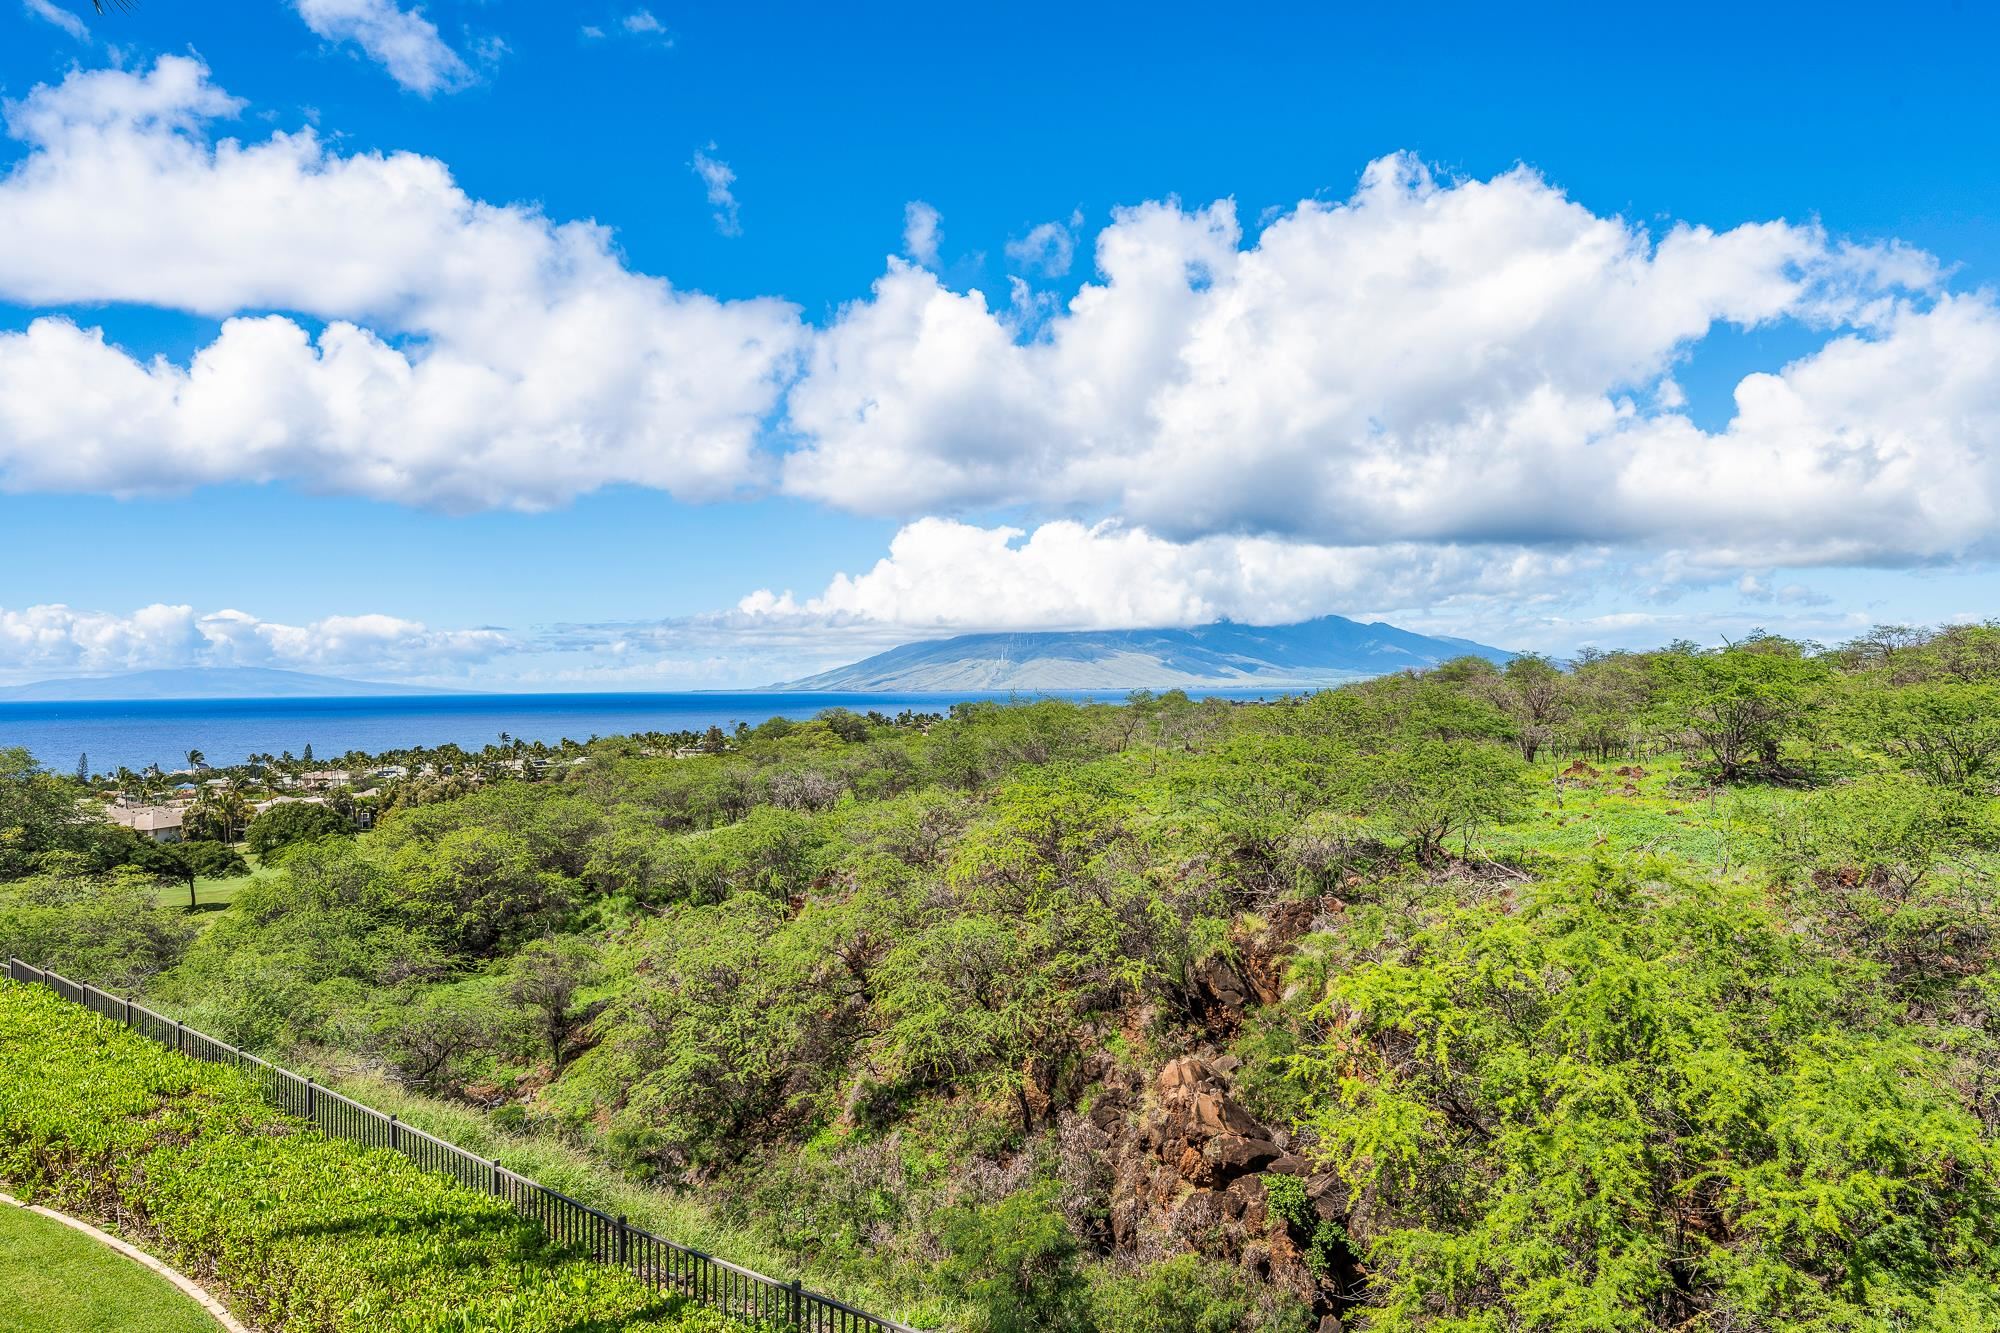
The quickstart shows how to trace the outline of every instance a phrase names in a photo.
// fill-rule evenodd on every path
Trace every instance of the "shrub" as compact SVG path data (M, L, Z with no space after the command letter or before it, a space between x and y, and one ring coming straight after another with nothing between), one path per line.
M105 876L50 874L0 885L0 958L12 956L71 975L89 976L114 989L132 991L181 959L197 928L182 910L162 908L154 882L142 873L123 869Z
M1062 1219L1053 1183L1043 1183L986 1206L964 1205L947 1218L942 1237L948 1255L938 1270L940 1279L948 1285L961 1285L990 1333L1083 1333L1093 1327L1086 1283L1078 1266L1079 1246Z
M1817 955L1751 889L1684 878L1656 865L1637 871L1601 865L1526 889L1517 909L1489 901L1416 924L1382 962L1295 974L1314 987L1326 1044L1300 1062L1320 1091L1312 1121L1328 1158L1370 1203L1367 1263L1373 1281L1371 1330L1472 1333L1510 1326L1568 1333L1675 1328L1934 1329L2000 1325L2000 1151L1958 1099L1943 1059L1874 1003L1874 968Z

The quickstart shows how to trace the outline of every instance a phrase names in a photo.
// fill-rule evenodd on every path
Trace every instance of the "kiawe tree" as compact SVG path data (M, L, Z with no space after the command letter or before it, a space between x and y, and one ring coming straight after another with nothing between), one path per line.
M1684 743L1724 781L1739 780L1756 768L1766 775L1783 775L1785 747L1807 736L1823 704L1828 673L1826 666L1792 651L1733 649L1719 653L1667 654L1656 660L1654 668L1659 684L1655 712L1661 724L1685 737Z
M1867 966L1819 954L1749 887L1706 884L1656 865L1597 865L1522 890L1519 901L1447 909L1388 931L1358 922L1309 941L1293 974L1320 1042L1297 1062L1312 1089L1313 1149L1366 1205L1367 1327L1385 1333L1603 1333L1660 1329L1992 1329L2000 1267L2000 1160L1978 1115L1961 1104L1942 1053L1877 1010L1858 1028L1877 975Z
M250 850L261 857L267 857L288 847L326 837L345 835L353 832L352 824L336 811L324 805L303 801L285 801L266 810L251 821L244 837Z
M159 878L184 884L188 891L190 911L197 907L197 883L200 878L224 878L247 873L248 867L242 856L226 844L208 840L195 840L171 844L158 844L141 839L129 863Z
M572 1041L588 1010L578 1003L579 994L598 979L598 952L587 942L572 935L535 940L515 956L501 987L508 1000L533 1018L542 1043L549 1052L552 1074L560 1074L570 1054Z
M1842 712L1845 726L1856 738L1881 749L1907 770L1932 785L1968 791L1990 791L2000 779L2000 685L1982 682L1940 681L1885 689L1864 687L1850 691Z
M1510 754L1494 746L1470 742L1425 741L1378 755L1366 763L1362 796L1366 817L1387 833L1403 840L1423 866L1438 864L1453 837L1466 843L1478 828L1511 818L1525 806L1531 784L1525 767Z
M1548 745L1573 708L1571 678L1548 657L1526 653L1509 661L1494 680L1490 691L1496 703L1514 724L1514 741L1524 761L1532 763L1542 749Z

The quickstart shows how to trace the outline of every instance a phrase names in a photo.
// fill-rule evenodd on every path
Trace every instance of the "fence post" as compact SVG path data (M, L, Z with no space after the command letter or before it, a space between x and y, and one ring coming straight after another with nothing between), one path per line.
M392 1114L389 1118L390 1144L393 1150L400 1151L400 1134L398 1117Z
M129 996L123 997L123 1024L129 1029L132 1024L132 1002Z
M316 1086L313 1078L307 1077L305 1091L305 1118L317 1125L316 1108Z
M185 1026L183 1021L176 1019L175 1028L175 1042L174 1048L177 1053L184 1053L184 1038Z
M788 1321L790 1329L799 1330L802 1326L802 1285L800 1279L794 1278L788 1285Z
M491 1192L496 1196L502 1194L501 1181L501 1167L499 1159L491 1159Z
M629 1226L627 1216L622 1214L617 1217L617 1249L618 1263L622 1266L627 1265L629 1260Z

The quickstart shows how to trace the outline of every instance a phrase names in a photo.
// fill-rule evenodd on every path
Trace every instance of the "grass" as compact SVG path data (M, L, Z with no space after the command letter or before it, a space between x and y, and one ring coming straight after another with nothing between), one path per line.
M733 1224L696 1194L663 1189L625 1179L609 1163L582 1144L567 1141L549 1132L512 1132L497 1126L485 1112L406 1089L377 1074L324 1074L325 1085L479 1155L499 1160L505 1167L666 1238L784 1280L798 1276L806 1285L864 1307L912 1317L889 1292L871 1285L855 1273L829 1270L813 1263L810 1254L790 1253L750 1227Z
M253 858L253 868L245 874L220 879L200 878L196 881L194 911L218 911L229 906L244 889L256 881L274 877L281 873L278 869L256 864ZM158 893L158 900L164 906L189 907L188 893L184 884L162 884Z
M1622 855L1655 852L1726 874L1743 869L1746 850L1752 850L1775 809L1804 798L1802 793L1775 787L1706 788L1675 759L1589 765L1589 771L1570 772L1572 760L1538 765L1547 775L1532 813L1517 822L1490 830L1479 841L1489 856L1543 864L1587 859L1605 850Z
M195 1302L158 1275L80 1232L23 1208L0 1206L0 1297L0 1333L41 1333L49 1329L70 1333L123 1333L127 1330L146 1330L150 1333L213 1333L218 1326Z

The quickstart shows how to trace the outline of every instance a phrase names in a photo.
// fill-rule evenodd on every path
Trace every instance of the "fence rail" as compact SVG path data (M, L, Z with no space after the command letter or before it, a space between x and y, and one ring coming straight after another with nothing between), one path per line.
M503 1198L520 1214L536 1222L551 1240L601 1263L622 1268L656 1291L673 1292L731 1315L766 1322L799 1333L921 1333L907 1326L806 1289L798 1281L784 1282L665 1239L545 1186L316 1083L123 997L10 958L6 975L14 981L41 985L62 997L192 1059L235 1067L247 1073L276 1107L315 1126L322 1133L400 1154L421 1168L448 1175L464 1186Z

